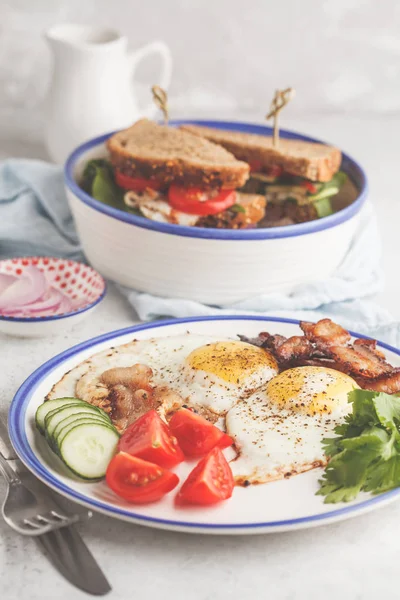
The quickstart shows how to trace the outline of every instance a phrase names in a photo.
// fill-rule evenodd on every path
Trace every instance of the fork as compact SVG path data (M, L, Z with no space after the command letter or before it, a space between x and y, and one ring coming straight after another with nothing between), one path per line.
M8 485L6 495L2 507L2 515L6 523L20 534L32 536L36 536L76 523L79 519L79 514L68 515L63 513L59 508L49 509L48 502L45 502L22 482L19 476L11 467L2 453L0 451L0 469Z

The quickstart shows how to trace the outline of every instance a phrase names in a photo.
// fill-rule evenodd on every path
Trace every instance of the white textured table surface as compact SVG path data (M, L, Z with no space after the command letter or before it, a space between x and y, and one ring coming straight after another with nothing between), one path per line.
M317 600L335 598L343 600L386 598L398 598L398 564L400 552L400 502L376 512L335 525L278 535L239 537L208 537L172 533L131 525L96 514L91 521L79 526L80 531L112 583L114 589L109 598L146 600L158 597L193 600L240 600L254 598ZM286 125L336 143L360 161L365 167L370 178L371 196L376 207L384 242L384 267L387 278L387 287L377 300L400 319L398 264L398 231L400 219L398 144L400 121L396 119L374 120L327 117L301 120ZM134 317L129 306L110 285L108 296L91 319L67 335L57 338L31 341L0 336L1 361L0 384L3 417L17 388L28 375L43 362L74 344L101 333L134 324ZM6 600L55 598L64 600L83 598L84 594L74 589L55 572L32 540L17 537L0 519L0 597ZM12 155L39 157L44 156L42 149L4 141L0 148L0 157ZM5 489L0 480L0 498Z

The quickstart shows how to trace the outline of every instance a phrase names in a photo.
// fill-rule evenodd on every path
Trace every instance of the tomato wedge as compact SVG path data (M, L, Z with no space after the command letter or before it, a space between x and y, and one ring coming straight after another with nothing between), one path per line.
M234 481L231 469L219 447L215 447L207 456L203 458L191 472L182 486L176 498L176 505L211 505L231 497L234 487Z
M225 210L236 203L236 194L235 190L221 190L209 191L198 188L186 188L176 185L171 185L168 192L168 197L170 205L177 210L190 214L201 215L211 215L216 214Z
M124 174L117 170L115 170L115 180L117 185L127 190L131 190L141 192L148 188L155 190L159 190L161 188L161 184L159 182L142 178L136 178L128 176Z
M169 423L170 430L177 439L180 447L185 455L189 457L198 457L203 456L216 446L222 449L226 448L232 445L233 441L228 435L199 415L188 409L182 408L177 411L172 417Z
M119 444L119 450L166 468L171 468L184 460L184 455L178 444L177 439L171 433L168 426L164 423L158 414L155 410L150 410L128 427L120 439Z
M157 501L178 485L179 479L177 475L156 465L133 456L124 452L119 452L112 459L108 466L106 474L106 481L109 487L118 495L128 501L137 504L145 504Z

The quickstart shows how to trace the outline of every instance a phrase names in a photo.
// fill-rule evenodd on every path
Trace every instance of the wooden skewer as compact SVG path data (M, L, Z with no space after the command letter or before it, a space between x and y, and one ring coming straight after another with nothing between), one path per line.
M154 85L151 89L153 94L153 99L157 106L159 107L163 114L164 120L164 125L168 125L169 118L168 99L167 92L158 85Z
M279 123L278 121L280 112L288 103L295 95L295 90L292 88L287 88L283 90L276 90L273 99L271 103L270 110L266 117L267 120L273 117L273 146L278 148L279 142Z

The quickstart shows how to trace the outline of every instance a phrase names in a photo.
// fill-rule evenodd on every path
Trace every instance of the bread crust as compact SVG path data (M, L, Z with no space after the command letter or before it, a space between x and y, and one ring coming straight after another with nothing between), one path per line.
M341 151L336 147L299 140L280 139L278 148L272 147L272 138L268 136L228 131L192 125L182 125L180 129L207 139L216 143L220 144L239 159L251 164L257 162L265 169L273 165L280 166L288 173L306 178L310 180L323 182L330 181L335 173L339 170L342 158Z
M184 150L186 143L189 148L198 146L198 137L183 131L166 129L151 122L142 120L130 128L115 134L109 138L106 144L112 165L126 175L156 181L166 188L173 183L187 187L236 189L243 186L248 179L250 170L248 164L238 160L230 153L218 145L208 141L206 145L202 144L200 157L193 156L188 149L186 157ZM141 138L146 132L154 147L149 155L149 145L147 143L145 156L141 156ZM177 151L173 149L168 156L168 137L173 137L172 149L181 143L182 147ZM157 143L162 150L157 158ZM203 154L207 156L207 160L202 159Z

